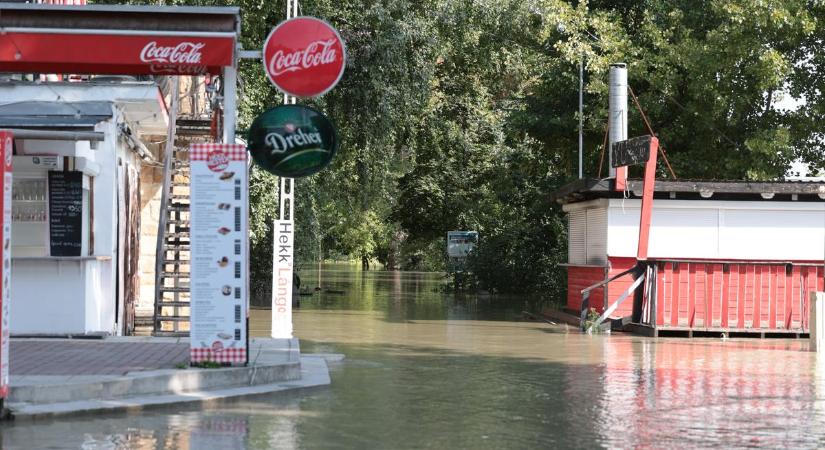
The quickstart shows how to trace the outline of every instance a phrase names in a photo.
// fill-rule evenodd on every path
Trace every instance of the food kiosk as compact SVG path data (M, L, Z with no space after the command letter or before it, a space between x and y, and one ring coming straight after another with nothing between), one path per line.
M11 335L123 335L125 318L124 285L137 268L123 263L123 255L138 251L122 239L130 227L140 227L128 210L140 207L138 186L129 175L157 162L156 153L147 147L148 136L163 133L165 121L157 85L152 82L56 83L46 86L11 82L0 85L0 93L5 101L0 104L0 128L14 129L14 179L12 193L12 274ZM65 101L45 101L56 95Z

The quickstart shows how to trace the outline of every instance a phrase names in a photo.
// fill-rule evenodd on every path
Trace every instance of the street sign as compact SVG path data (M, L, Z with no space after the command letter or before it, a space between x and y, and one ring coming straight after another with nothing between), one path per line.
M478 241L478 231L448 231L447 236L447 250L449 258L466 258L469 253L473 250Z
M321 170L331 162L338 147L338 139L334 125L321 113L315 109L299 105L282 105L264 112L253 121L248 134L248 148L256 164L269 172L282 177L293 178L308 176Z
M611 147L612 157L612 166L613 168L637 164L643 164L647 162L650 156L651 138L650 134L645 136L637 137L626 140L613 143Z
M263 47L263 65L267 76L275 87L287 94L299 97L315 97L323 95L334 87L343 75L346 59L345 44L336 30L326 22L312 17L297 17L281 23L270 33Z

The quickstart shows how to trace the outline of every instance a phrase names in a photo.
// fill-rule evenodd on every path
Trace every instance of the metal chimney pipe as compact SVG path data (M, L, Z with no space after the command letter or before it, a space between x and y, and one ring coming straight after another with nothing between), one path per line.
M610 149L613 143L627 139L627 108L628 104L627 97L627 69L625 63L610 64L609 75L609 145L608 149L609 165L609 177L616 177L616 169L612 165L612 153Z

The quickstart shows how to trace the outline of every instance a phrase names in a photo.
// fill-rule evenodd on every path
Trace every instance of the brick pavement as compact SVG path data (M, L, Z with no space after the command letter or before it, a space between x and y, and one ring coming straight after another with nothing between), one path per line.
M139 371L174 368L177 364L188 363L189 353L189 343L109 342L102 340L12 339L10 343L10 375L123 375L131 371Z

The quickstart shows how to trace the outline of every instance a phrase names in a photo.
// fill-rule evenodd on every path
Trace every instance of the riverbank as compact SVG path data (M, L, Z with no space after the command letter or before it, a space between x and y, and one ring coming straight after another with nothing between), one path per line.
M188 403L203 403L232 398L327 385L331 382L325 359L341 360L339 355L301 355L298 339L257 338L250 341L250 363L245 367L230 367L203 369L189 367L189 338L133 337L111 337L97 340L62 339L12 339L10 354L10 391L5 406L15 420L82 414L138 410L154 406Z

